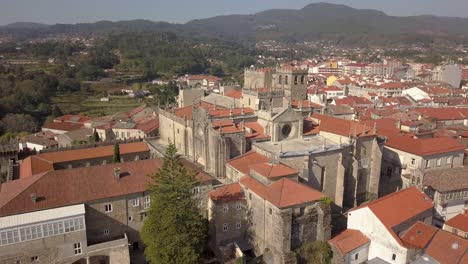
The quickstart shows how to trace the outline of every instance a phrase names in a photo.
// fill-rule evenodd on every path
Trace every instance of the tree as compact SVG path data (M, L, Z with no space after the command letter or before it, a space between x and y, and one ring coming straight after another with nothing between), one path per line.
M100 138L98 132L97 133L96 129L94 129L93 134L92 141L95 142L99 142L100 140ZM120 160L120 152L119 154L119 162Z
M146 219L143 226L141 233L142 240L147 246L145 253L147 261L153 264L178 263L200 263L202 253L207 237L207 226L200 214L195 201L192 196L192 189L197 183L194 174L187 171L181 162L174 145L170 144L166 151L162 167L152 178L156 184L150 185L151 195L151 205Z
M2 119L2 123L4 132L9 132L13 133L22 132L34 132L36 131L38 126L36 121L35 120L31 115L19 114L8 114Z
M316 264L327 264L331 263L332 256L332 252L330 246L326 242L320 241L315 241L313 242L304 244L299 250L300 259L299 263Z
M120 151L119 144L116 142L114 145L113 162L115 163L119 163L121 162Z

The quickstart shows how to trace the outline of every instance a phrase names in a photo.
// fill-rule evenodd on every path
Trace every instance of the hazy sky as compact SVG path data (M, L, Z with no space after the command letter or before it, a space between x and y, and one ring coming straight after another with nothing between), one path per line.
M249 14L273 8L288 8L297 9L313 2L327 2L344 4L358 8L365 8L383 10L386 14L404 16L409 15L430 14L446 16L468 17L468 0L330 0L326 1L304 0L0 0L0 25L21 21L23 22L60 23L93 22L101 20L126 20L139 18L148 19L155 21L184 22L194 19L226 14Z

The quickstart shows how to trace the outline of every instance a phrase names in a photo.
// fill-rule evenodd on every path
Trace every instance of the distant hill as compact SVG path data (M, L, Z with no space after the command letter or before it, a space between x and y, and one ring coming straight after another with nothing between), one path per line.
M44 29L49 27L49 25L39 23L27 22L17 22L13 23L3 26L4 28L13 29Z
M185 24L174 24L163 22L156 22L145 20L117 21L119 22L102 21L94 23L66 24L58 24L50 26L40 24L22 23L16 23L0 29L21 37L27 37L27 28L32 36L52 34L103 35L101 34L132 32L172 32L182 35L194 37L204 37L253 43L259 40L277 40L289 42L328 39L344 45L363 44L390 44L399 43L430 42L438 40L445 40L461 42L468 42L468 19L430 16L415 16L405 17L389 16L379 10L355 9L347 6L324 3L315 3L298 10L274 9L251 15L236 15L218 16L210 18L193 20Z

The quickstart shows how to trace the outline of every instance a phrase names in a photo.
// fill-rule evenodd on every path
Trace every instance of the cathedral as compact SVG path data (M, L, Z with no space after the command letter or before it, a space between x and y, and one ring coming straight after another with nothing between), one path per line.
M160 129L160 142L163 146L173 142L180 154L199 164L209 173L218 178L234 182L238 181L239 177L233 174L226 164L231 160L253 151L298 170L300 181L332 198L338 208L346 209L377 197L383 142L377 136L375 129L356 122L323 115L320 108L314 103L307 101L307 71L296 67L288 66L273 68L249 68L244 70L244 86L239 90L225 88L219 95L211 96L192 88L181 89L178 100L179 106L174 108L160 109L159 113Z

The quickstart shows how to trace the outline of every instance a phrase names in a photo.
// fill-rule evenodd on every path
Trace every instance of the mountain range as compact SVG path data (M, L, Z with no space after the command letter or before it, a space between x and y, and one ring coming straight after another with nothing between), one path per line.
M357 9L342 5L323 3L315 3L298 10L284 9L273 9L250 15L228 15L190 21L184 24L173 24L165 22L155 22L147 20L134 20L113 22L109 21L102 21L94 23L62 24L48 25L33 23L15 23L0 27L0 32L6 33L18 39L31 38L52 35L80 35L91 36L132 32L172 32L184 36L202 38L213 38L232 41L254 43L260 40L277 40L287 42L309 41L316 40L330 40L335 41L339 44L386 43L396 43L431 42L439 40L461 42L468 42L468 18L440 17L429 15L401 17L397 16L390 16L381 11L365 9Z

